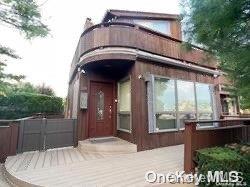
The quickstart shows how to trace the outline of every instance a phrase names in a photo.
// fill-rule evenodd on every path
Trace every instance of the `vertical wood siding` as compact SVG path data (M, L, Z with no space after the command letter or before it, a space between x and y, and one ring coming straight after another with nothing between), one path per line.
M148 122L146 90L146 82L142 79L138 79L138 76L146 74L148 72L152 74L174 78L212 84L214 83L214 78L210 76L201 74L186 70L177 69L172 67L160 65L160 64L153 63L141 61L137 61L133 70L132 77L133 75L132 82L132 120L133 130L132 132L135 137L138 148L138 150L144 150L149 149L166 146L181 144L183 143L184 131L168 132L164 132L149 134L148 131Z
M241 141L245 142L249 142L250 140L250 130L249 121L247 122L248 126L241 127L235 128L210 129L203 129L197 130L196 127L196 123L186 123L185 128L184 154L184 166L185 172L189 173L194 171L195 165L194 161L195 153L198 150L204 148L216 146L222 146L228 143L240 143ZM233 124L229 120L228 125ZM234 121L239 124L240 122Z

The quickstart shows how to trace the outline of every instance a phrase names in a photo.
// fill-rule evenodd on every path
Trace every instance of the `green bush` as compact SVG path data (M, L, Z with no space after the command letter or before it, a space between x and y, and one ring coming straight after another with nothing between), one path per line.
M15 93L17 94L13 94L5 96L0 96L0 119L15 119L30 116L37 113L55 114L59 114L62 113L63 109L63 102L62 98L58 97L39 94L23 93Z
M210 171L221 171L226 172L235 171L242 172L243 174L244 181L248 184L250 184L250 162L249 157L241 154L235 150L229 149L231 148L217 147L213 147L215 148L210 148L202 149L197 151L196 160L198 164L198 174L202 174L206 176L209 170ZM217 186L214 184L210 184L212 183L208 184L207 180L205 183L201 183L200 186L211 186Z

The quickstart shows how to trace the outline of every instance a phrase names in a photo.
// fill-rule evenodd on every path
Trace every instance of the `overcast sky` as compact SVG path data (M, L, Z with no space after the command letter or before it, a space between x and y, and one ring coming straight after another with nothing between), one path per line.
M6 69L7 72L26 75L26 80L36 85L44 83L53 88L58 96L66 97L68 84L70 64L80 35L83 30L83 26L86 18L90 17L94 23L99 23L107 9L118 9L143 11L178 14L180 11L178 0L153 0L155 1L143 0L86 0L37 0L40 7L44 22L49 26L51 36L44 38L39 38L28 41L23 38L18 31L0 25L0 41L2 45L6 45L14 49L23 58L20 60L11 60Z

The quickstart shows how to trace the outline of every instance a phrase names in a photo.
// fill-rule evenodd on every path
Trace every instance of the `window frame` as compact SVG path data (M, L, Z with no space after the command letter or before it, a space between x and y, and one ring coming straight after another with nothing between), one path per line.
M170 36L172 35L171 28L171 22L169 20L165 20L149 19L133 19L133 23L135 24L151 30L155 32L157 32L165 35ZM139 22L150 22L150 24L159 23L166 23L166 31L164 32L158 30L154 28L144 25L141 23Z
M195 82L196 81L187 80L165 76L150 74L148 74L146 79L147 83L147 87L148 107L148 115L149 127L148 132L150 133L171 132L183 130L186 129L181 127L180 119L180 115L187 112L184 111L180 112L178 106L179 101L178 94L178 89L177 82L180 81L190 82L193 83L194 94L195 104L195 111L191 113L196 115L196 119L194 120L198 120L198 110L197 93L197 89L196 84L199 83L204 84L209 86L210 90L211 104L212 114L212 118L211 120L217 119L216 108L215 104L216 104L215 100L214 85L209 83ZM155 97L155 79L157 79L158 78L165 79L174 80L175 90L175 112L172 112L176 114L176 128L166 129L157 130L156 123L156 117L155 102L156 104ZM216 126L215 122L213 125L201 126L200 127L198 123L198 128L212 128ZM154 106L149 106L152 105Z
M131 84L131 78L132 77L128 76L122 79L117 82L117 97L118 95L117 100L117 130L128 133L132 133L132 104L131 99L132 99L131 95L132 97ZM119 109L120 105L119 101L120 97L120 84L125 82L128 81L129 81L130 85L130 111L126 112L120 112ZM120 125L119 114L128 114L130 115L130 119L129 122L130 122L129 126L129 130L121 128Z
M154 130L155 133L160 132L171 132L178 131L178 121L177 110L178 108L177 103L178 99L177 101L176 91L177 87L176 89L176 80L174 79L163 76L157 75L153 75L153 83L154 81L152 90L153 92L153 99L154 111L153 116L155 120L153 121L155 121ZM155 95L155 79L158 79L156 78L160 79L173 80L174 82L174 87L175 103L175 111L160 112L162 113L160 114L169 113L174 113L176 117L175 121L176 127L177 128L163 129L155 130L157 129L156 124L156 114L158 114L160 113L155 110L156 106Z
M197 82L195 84L199 83L201 84L205 84L209 86L210 94L211 103L212 115L212 119L210 120L215 120L219 117L217 117L216 109L216 105L215 107L216 103L215 100L214 85L212 84L210 84ZM199 129L206 128L212 128L218 126L218 123L213 123L213 125L206 125L200 126L200 125L198 122L197 126ZM197 106L197 111L196 116L197 114L197 120L199 120L198 117L199 112L198 111L198 104ZM197 89L196 85L195 88L195 94L197 90ZM197 97L196 99L196 104L197 102Z

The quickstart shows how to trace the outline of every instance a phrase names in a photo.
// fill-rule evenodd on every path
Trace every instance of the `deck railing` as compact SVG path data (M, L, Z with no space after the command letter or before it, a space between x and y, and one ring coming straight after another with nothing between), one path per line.
M157 32L145 27L138 25L130 23L118 22L109 22L95 25L85 30L82 34L79 40L72 62L71 67L71 71L70 75L73 74L79 61L81 56L97 49L108 47L118 47L135 48L140 50L167 57L183 61L189 63L211 68L216 68L217 64L216 59L210 58L204 52L204 50L196 46L192 46L192 50L184 50L182 41L164 34Z
M228 143L232 143L234 142L238 143L242 142L250 142L250 118L241 118L237 119L218 120L204 121L185 121L184 144L184 169L186 173L194 172L195 167L195 163L194 159L197 150L204 148L216 146L222 146ZM213 124L213 127L203 127L199 124Z

